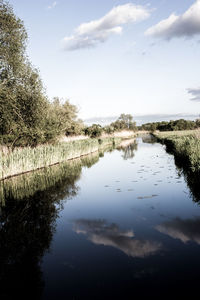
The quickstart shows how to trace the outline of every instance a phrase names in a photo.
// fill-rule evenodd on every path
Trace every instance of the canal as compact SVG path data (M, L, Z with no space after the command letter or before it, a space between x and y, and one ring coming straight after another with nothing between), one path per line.
M136 297L177 297L198 291L200 271L200 214L198 178L191 178L175 163L173 155L167 153L164 146L147 137L138 139L115 149L108 149L103 153L96 153L68 163L17 177L6 181L0 187L3 200L0 211L0 267L1 299L12 299L18 296L22 299L130 299Z

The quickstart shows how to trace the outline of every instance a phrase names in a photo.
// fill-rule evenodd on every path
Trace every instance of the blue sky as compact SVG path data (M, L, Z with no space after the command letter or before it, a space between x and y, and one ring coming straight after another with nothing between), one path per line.
M55 1L49 0L9 0L16 14L23 20L29 36L28 49L28 54L33 64L38 67L49 98L56 96L68 99L79 107L79 114L81 118L86 118L104 116L116 116L123 112L136 115L161 113L168 114L184 113L189 114L200 113L200 0L137 0L133 1L115 0L59 0Z

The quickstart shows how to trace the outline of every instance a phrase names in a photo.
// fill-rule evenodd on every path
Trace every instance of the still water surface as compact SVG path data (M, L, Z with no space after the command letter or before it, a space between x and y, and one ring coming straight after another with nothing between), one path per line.
M29 185L27 186L27 179L21 178L22 184L12 182L4 187L6 194L5 206L2 204L0 222L0 278L2 299L9 299L18 294L21 298L38 299L132 299L139 296L157 297L189 295L198 290L200 271L200 224L199 189L198 184L193 185L198 179L190 179L175 165L174 157L166 152L163 145L138 138L136 142L124 148L107 152L93 155L50 170L51 174L35 173L34 178L29 178ZM10 186L15 186L14 192Z

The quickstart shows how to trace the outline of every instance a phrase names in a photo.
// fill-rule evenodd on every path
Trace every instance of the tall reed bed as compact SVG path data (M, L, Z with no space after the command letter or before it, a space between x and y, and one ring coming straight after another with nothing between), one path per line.
M4 206L6 199L11 199L20 200L31 197L37 192L41 192L53 187L64 186L66 187L67 183L69 183L69 187L73 187L73 190L69 188L65 191L64 195L68 198L74 194L71 192L77 191L77 187L75 185L76 180L80 178L82 167L89 167L99 161L99 152L95 152L95 153L62 163L56 165L31 172L27 174L23 174L7 179L0 181L0 206Z
M86 155L100 150L105 146L111 144L118 143L122 140L119 138L107 138L103 139L91 139L74 141L66 143L64 142L52 145L52 144L41 145L34 148L29 147L19 148L15 148L14 150L10 150L5 148L1 148L0 153L0 180L20 174L35 170L49 166Z
M190 130L192 131L167 132L159 133L155 133L155 135L159 140L165 144L166 144L167 148L173 152L178 158L182 160L185 165L188 165L192 172L200 172L200 139L199 130Z

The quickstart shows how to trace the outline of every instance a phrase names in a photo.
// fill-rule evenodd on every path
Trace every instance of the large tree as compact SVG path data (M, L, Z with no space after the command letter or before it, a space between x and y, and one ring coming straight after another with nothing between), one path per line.
M26 144L32 144L36 143L39 136L42 137L41 130L45 117L45 108L47 105L47 100L44 94L42 84L37 71L31 65L26 56L25 50L26 48L27 34L22 21L17 17L15 15L12 8L7 2L0 0L0 127L1 139L5 143L9 142L13 144L20 141Z
M120 116L115 122L111 123L111 126L116 130L121 130L125 129L136 130L136 124L133 120L133 116L129 114L124 114L124 113L120 115Z
M66 100L62 105L58 98L55 98L51 104L47 98L38 71L31 64L26 55L26 51L27 34L22 21L15 15L11 6L5 0L0 0L0 143L14 146L19 145L33 145L55 140L56 137L62 134L71 134L81 132L82 124L77 119L77 108Z
M23 120L19 108L17 104L16 95L16 87L18 83L19 79L18 77L19 71L24 60L24 55L26 40L27 36L22 22L14 14L11 6L6 2L0 0L0 131L2 135L11 134L12 130L11 128L17 127L16 124L17 121L23 122Z
M20 70L25 58L25 51L27 38L27 34L22 21L16 17L11 6L6 1L0 0L0 75L1 83L13 83L17 78Z
M61 134L64 135L80 134L84 126L83 125L82 121L78 119L77 118L78 111L76 106L71 104L68 100L61 99L58 97L54 97L52 102L49 106L48 119L47 117L48 129L48 134L52 136L57 136Z

